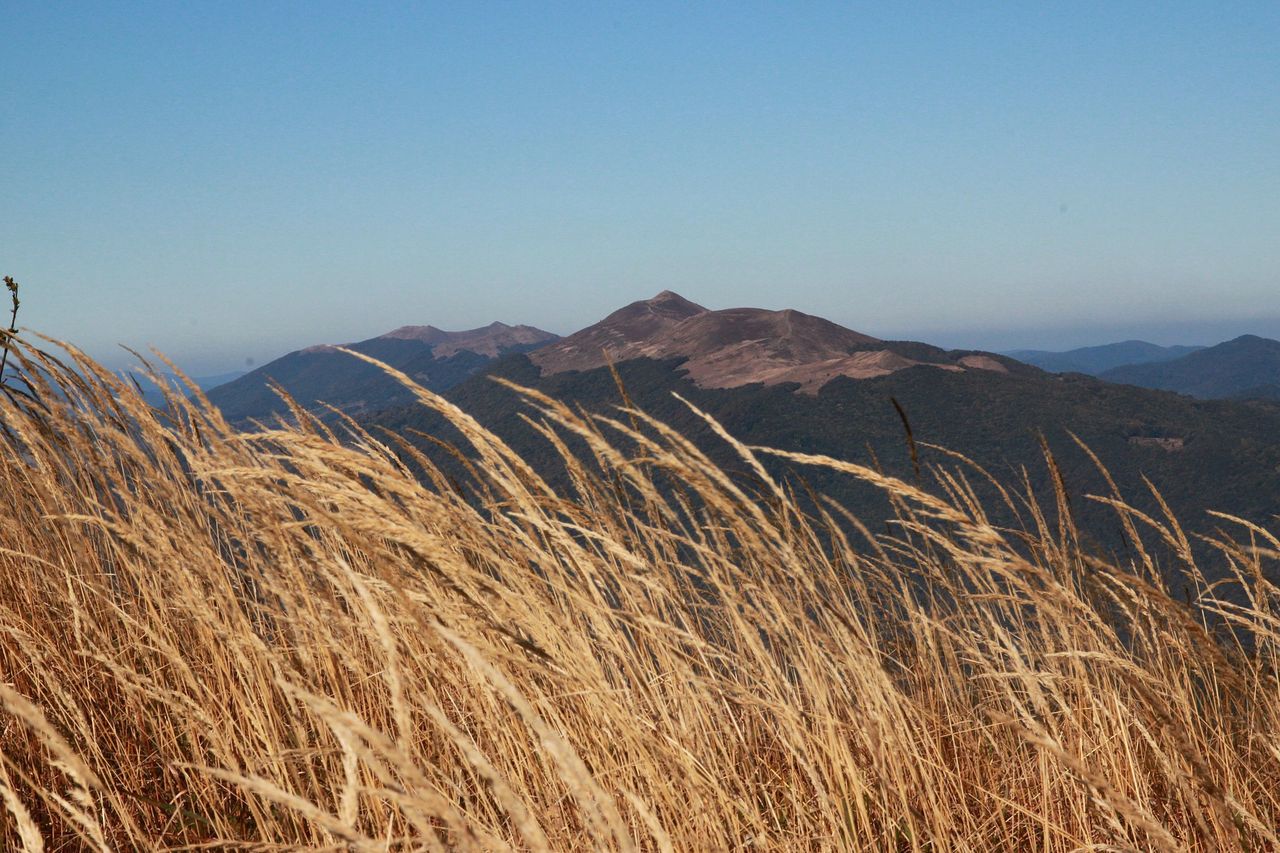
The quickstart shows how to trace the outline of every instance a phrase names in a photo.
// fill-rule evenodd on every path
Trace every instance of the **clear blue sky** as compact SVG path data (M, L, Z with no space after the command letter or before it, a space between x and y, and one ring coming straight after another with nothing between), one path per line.
M23 324L113 358L111 344L158 345L197 373L236 368L314 342L358 340L408 322L463 329L499 319L568 332L627 302L669 287L709 306L799 307L873 334L996 347L1097 343L1131 334L1189 340L1280 326L1280 3L725 4L649 3L0 3L0 268L24 283Z

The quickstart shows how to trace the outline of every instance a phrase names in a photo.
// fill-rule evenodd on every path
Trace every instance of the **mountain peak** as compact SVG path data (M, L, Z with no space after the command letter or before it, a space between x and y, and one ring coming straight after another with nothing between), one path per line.
M665 289L650 299L645 301L653 305L677 306L688 309L693 309L700 312L707 310L703 307L685 298L679 294L669 289Z
M415 340L427 343L435 343L450 333L430 325L404 325L377 337L384 339Z
M708 309L683 297L671 290L664 290L650 299L637 301L625 307L614 315L626 312L639 315L649 313L664 317L674 317L683 318L706 312Z
M210 398L230 421L267 417L287 410L269 383L278 383L304 407L313 408L323 401L351 414L411 403L413 394L377 367L339 353L334 345L319 345L292 352L211 391ZM481 370L496 358L510 353L527 352L559 337L528 325L513 326L497 321L486 326L464 331L446 331L430 325L405 325L377 337L346 344L344 348L368 355L405 373L422 386L439 393Z
M709 310L667 290L648 300L637 301L617 310L598 323L530 354L530 358L546 374L594 369L609 363L641 358L683 360L682 368L697 385L710 388L729 388L755 383L771 384L796 383L805 393L814 393L834 377L872 378L919 364L930 364L951 371L978 369L1005 371L1004 366L994 359L957 360L934 348L918 346L909 350L793 309L775 311L756 308Z

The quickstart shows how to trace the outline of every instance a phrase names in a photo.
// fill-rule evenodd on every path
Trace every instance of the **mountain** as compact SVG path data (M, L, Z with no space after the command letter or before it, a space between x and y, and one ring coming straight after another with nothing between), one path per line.
M438 359L450 357L462 352L469 352L495 359L508 352L529 350L555 340L558 336L527 325L509 326L500 322L495 322L486 327L458 332L443 331L432 326L402 326L374 340L410 341L431 346L433 356Z
M1209 348L1202 349L1174 360L1158 363L1118 367L1101 374L1101 378L1114 382L1167 390L1205 399L1248 398L1252 397L1280 399L1280 341L1252 335L1245 335Z
M1139 340L1129 340L1122 342L1081 348L1060 352L1040 350L1026 350L1008 351L1005 355L1050 372L1059 373L1072 372L1097 375L1114 368L1122 366L1168 361L1182 357L1203 347L1178 345L1165 347Z
M676 392L719 420L731 434L748 443L826 455L876 467L909 481L916 475L899 406L909 422L922 465L935 462L963 472L971 488L994 507L999 497L983 477L927 443L962 452L1009 484L1027 481L1045 495L1052 495L1052 481L1042 453L1041 436L1055 455L1083 527L1099 549L1123 553L1123 531L1112 510L1084 497L1109 494L1108 484L1072 437L1079 436L1108 466L1123 494L1155 519L1163 516L1145 481L1150 478L1189 529L1206 533L1221 523L1204 512L1217 507L1265 523L1280 505L1280 406L1230 401L1200 401L1165 392L1121 385L1078 374L1052 374L993 354L949 352L923 343L883 341L798 312L737 309L710 311L671 293L623 308L596 324L537 351L495 361L445 394L565 487L573 483L535 427L522 419L530 407L492 378L503 377L589 411L615 416L623 398L602 351L612 360L630 401L694 439L718 462L735 467L735 454L671 393ZM847 478L812 468L796 469L775 461L766 464L804 495L808 486L836 498L872 525L889 516L880 494ZM413 437L413 430L466 444L441 417L416 405L388 409L368 417L367 424L397 432L463 480L466 475L430 443ZM1023 507L993 513L994 522L1014 526L1033 523ZM866 353L879 359L879 370L855 369L853 358Z
M323 402L353 414L405 403L413 398L404 388L379 369L339 351L333 345L320 345L292 352L210 391L208 396L231 422L265 418L287 409L271 388L272 382L280 386L305 407L317 410ZM431 326L404 326L380 336L345 346L395 366L429 389L437 391L446 390L505 354L526 352L557 339L556 335L526 325L511 326L497 322L485 327L457 332L444 331Z
M681 359L681 368L698 387L731 388L758 383L765 385L796 384L798 392L813 395L824 385L839 377L866 379L921 365L948 371L986 370L1007 373L1017 363L988 353L951 352L919 343L885 341L794 310L773 311L753 308L709 310L667 290L652 299L632 303L595 324L532 353L531 360L545 374L589 370L637 358Z

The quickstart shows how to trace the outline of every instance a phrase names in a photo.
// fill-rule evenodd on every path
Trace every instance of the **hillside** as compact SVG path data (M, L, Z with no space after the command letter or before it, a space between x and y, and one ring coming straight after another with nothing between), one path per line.
M1080 348L1065 351L1027 350L1009 351L1003 354L1053 373L1077 372L1092 375L1097 375L1114 368L1130 365L1164 362L1179 358L1203 348L1196 346L1162 346L1139 340L1130 340L1122 342Z
M1270 522L1280 490L1280 410L1230 401L1197 401L1167 393L1112 384L1087 377L945 371L920 366L865 380L838 379L812 395L794 393L795 385L703 389L680 372L678 360L634 359L617 366L627 392L636 405L694 438L721 464L732 467L734 454L672 395L674 391L717 418L731 434L745 442L883 467L890 474L911 479L914 473L895 399L908 415L923 465L955 462L922 444L936 444L965 454L1003 478L1027 476L1038 489L1052 488L1038 436L1043 435L1057 458L1079 514L1100 546L1117 547L1123 534L1110 511L1083 498L1087 494L1108 494L1108 485L1070 435L1077 435L1105 461L1123 494L1147 513L1161 514L1142 479L1148 476L1191 530L1206 531L1218 524L1204 510L1219 507L1257 521ZM542 376L526 356L503 360L445 395L531 459L550 459L548 445L520 416L529 411L513 392L490 380L495 374L594 412L614 413L622 398L608 369ZM871 524L884 519L888 508L873 492L838 476L802 470L803 480L842 501ZM439 417L414 405L378 413L368 422L407 436L412 429L453 440L458 437ZM974 476L975 487L989 499L983 478Z
M1191 353L1175 360L1158 363L1120 367L1104 372L1100 377L1108 381L1172 391L1204 399L1251 398L1277 398L1277 387L1280 383L1280 341L1252 335L1246 335Z
M1102 548L1120 547L1122 531L1109 510L1084 499L1085 494L1108 494L1108 486L1089 457L1070 437L1076 434L1105 461L1124 495L1148 513L1161 514L1143 479L1149 477L1192 530L1208 530L1217 524L1204 510L1218 507L1258 521L1270 521L1280 492L1280 407L1228 401L1196 401L1165 392L1131 387L1080 375L1055 375L989 355L1002 369L966 369L962 362L975 354L950 353L924 344L880 341L867 336L810 341L756 338L755 320L778 321L769 315L738 324L736 311L713 312L660 296L674 310L645 311L641 302L622 310L654 333L663 346L645 346L614 315L588 330L533 354L501 360L447 392L447 397L510 442L527 459L549 458L547 442L520 416L528 411L514 393L491 380L497 375L594 412L610 413L623 399L608 368L562 369L568 356L584 367L589 363L583 339L617 345L616 367L629 396L637 405L703 443L719 463L733 468L733 454L671 392L676 392L721 421L731 434L746 442L881 466L889 473L908 478L915 476L896 399L910 422L923 464L954 461L922 445L929 442L958 451L1002 476L1027 477L1037 489L1051 486L1040 442L1041 434L1056 456L1079 513ZM812 358L846 342L857 352L888 352L916 362L878 375L842 375L820 385L756 370L751 384L730 384L723 375L707 382L708 353L765 352L764 364L804 345ZM837 497L872 523L887 517L887 505L870 490L828 473L803 472L803 480ZM372 415L367 423L409 436L413 430L440 437L457 437L439 417L411 405ZM710 320L738 329L738 338L708 339L678 333ZM974 478L979 493L989 498L981 476Z
M286 410L270 385L275 382L308 409L325 402L349 413L369 412L403 403L412 399L402 386L387 377L381 370L341 352L332 345L320 345L293 352L210 391L208 396L231 422L265 418ZM526 325L512 326L496 322L486 327L452 333L429 326L404 326L380 336L346 346L400 369L429 389L443 392L504 354L528 351L558 338L553 334Z

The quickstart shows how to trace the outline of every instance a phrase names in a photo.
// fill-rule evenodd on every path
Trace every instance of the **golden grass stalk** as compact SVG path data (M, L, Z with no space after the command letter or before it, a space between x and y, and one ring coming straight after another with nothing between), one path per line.
M1280 723L1274 572L1280 541L1263 527L1241 523L1212 541L1218 571L1205 571L1171 513L1155 519L1108 495L1130 536L1129 564L1082 551L1060 478L1047 506L1024 486L995 484L1023 530L997 528L967 478L995 479L955 454L914 484L845 461L744 446L704 414L758 482L748 489L682 435L629 406L619 417L585 415L526 388L530 419L568 471L568 491L544 481L536 466L449 402L418 388L418 399L449 419L471 446L457 451L472 481L462 486L413 445L305 414L251 433L234 430L202 399L171 395L163 412L73 348L65 360L16 346L12 356L40 402L15 397L0 407L0 493L6 513L0 554L0 843L13 850L206 848L210 849L663 850L1280 849ZM884 535L827 500L798 501L767 459L851 476L884 491L897 509ZM1197 593L1189 603L1170 594L1169 575L1182 571ZM1173 548L1178 566L1160 566L1143 533Z

